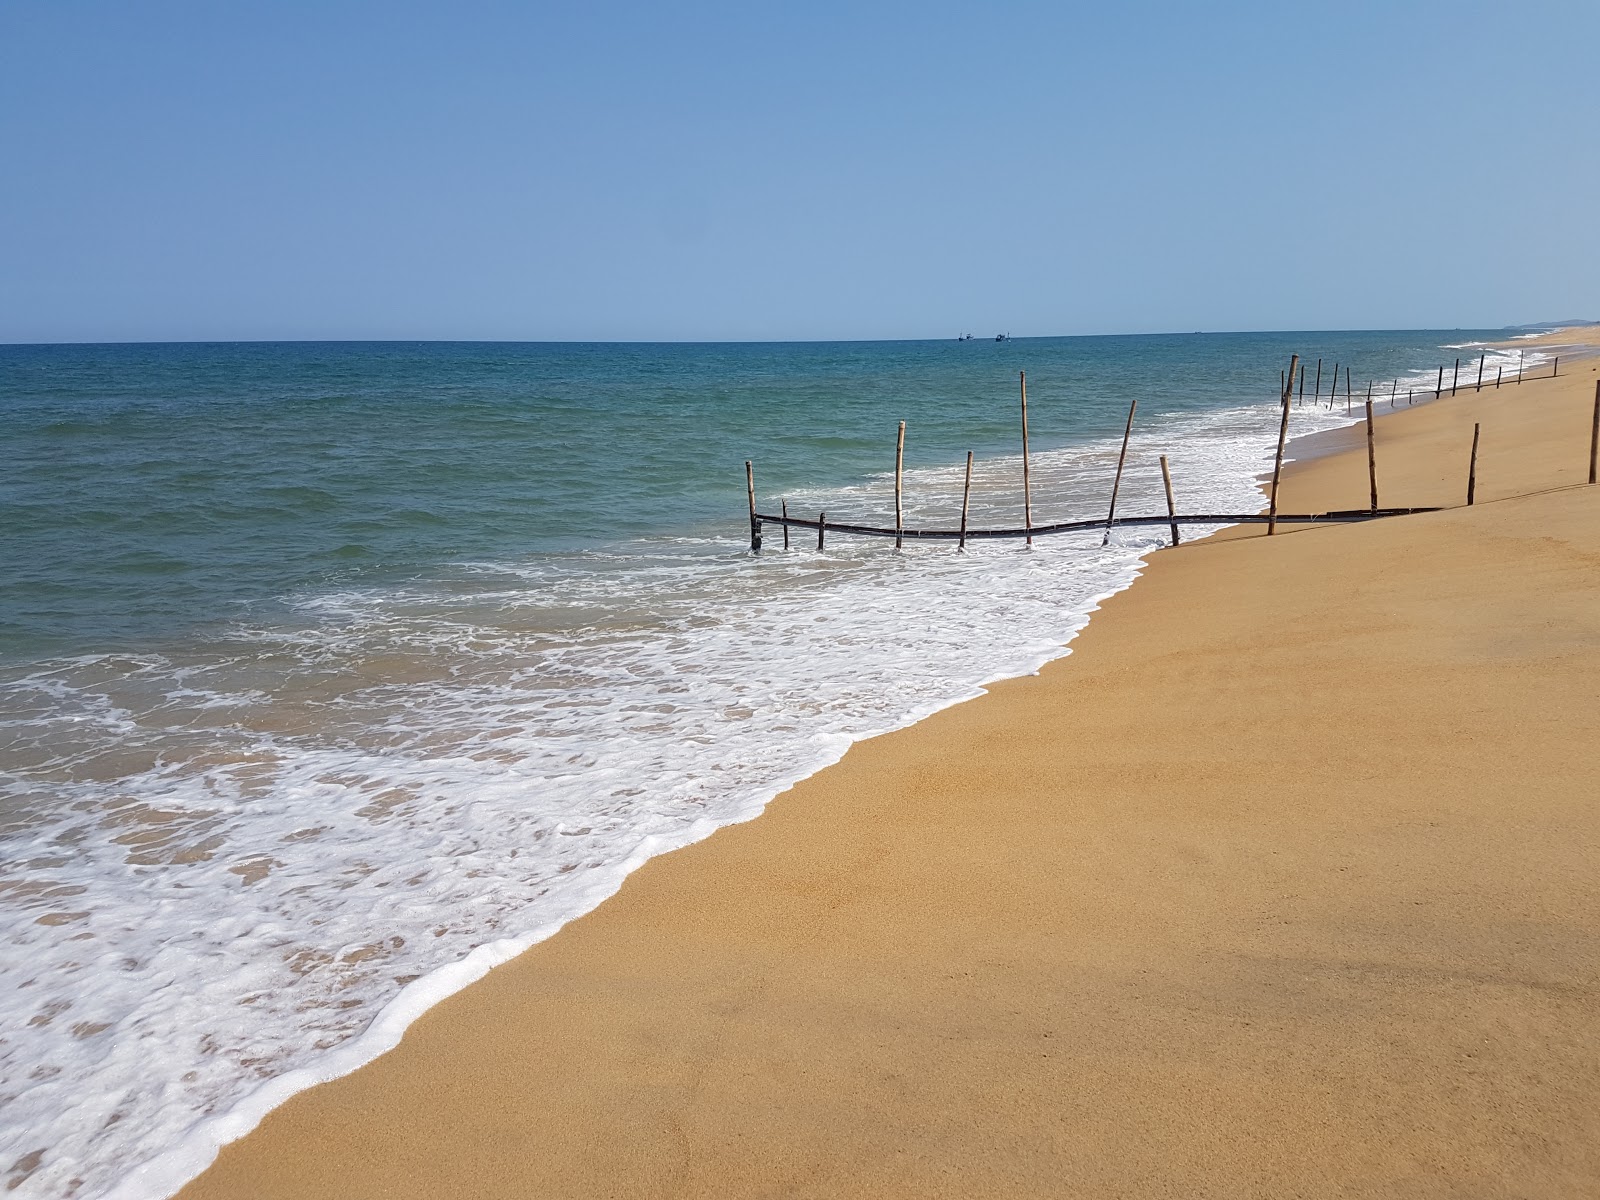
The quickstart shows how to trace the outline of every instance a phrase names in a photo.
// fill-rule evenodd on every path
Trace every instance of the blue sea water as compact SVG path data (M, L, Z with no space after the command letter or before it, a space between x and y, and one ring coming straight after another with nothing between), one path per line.
M1021 520L1017 372L1027 371L1035 523L1103 513L1128 403L1140 404L1121 511L1159 511L1158 453L1170 456L1181 509L1252 512L1274 443L1279 372L1293 353L1348 365L1355 398L1432 390L1435 366L1462 356L1465 381L1494 331L1149 336L883 343L680 345L400 343L0 346L0 906L7 918L0 949L0 1160L19 1196L166 1195L282 1096L379 1053L418 1010L611 894L637 862L741 819L864 736L902 725L1057 655L1102 597L1128 584L1165 530L975 546L969 551L835 539L821 555L798 533L787 555L774 529L759 560L746 549L744 460L753 458L763 507L886 523L897 420L907 420L908 520L954 525L965 451L975 450L974 525ZM1341 403L1294 409L1295 433L1343 423ZM1489 351L1489 375L1517 356Z

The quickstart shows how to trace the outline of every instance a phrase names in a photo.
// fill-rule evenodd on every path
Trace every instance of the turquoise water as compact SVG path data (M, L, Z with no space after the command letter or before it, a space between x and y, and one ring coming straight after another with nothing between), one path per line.
M282 1096L370 1059L423 1007L607 897L640 861L756 814L774 794L871 734L900 726L1056 656L1102 597L1128 584L1164 529L972 548L851 543L748 555L743 461L753 457L763 506L883 523L891 510L895 425L906 419L908 521L954 523L965 451L975 450L974 524L1020 521L1017 371L1028 371L1035 522L1101 514L1129 401L1140 401L1121 511L1159 510L1158 454L1170 455L1181 509L1253 511L1276 436L1278 374L1292 353L1352 363L1358 400L1370 379L1431 390L1435 370L1499 331L752 345L287 344L0 347L0 909L8 919L0 943L0 1157L19 1196L166 1195ZM1343 423L1343 404L1294 408L1296 433Z
M1148 421L1271 394L1276 369L1307 336L1284 334L770 345L598 345L379 343L145 345L0 347L0 411L8 432L0 547L6 583L0 610L0 658L133 644L302 592L357 581L400 581L464 560L548 553L739 520L745 457L756 458L764 492L859 481L891 461L894 419L909 417L908 466L1016 450L1015 372L1032 371L1033 443L1040 449L1119 431L1129 400L1140 398ZM1357 359L1361 378L1389 379L1439 356L1439 345L1490 334L1315 334L1326 358Z

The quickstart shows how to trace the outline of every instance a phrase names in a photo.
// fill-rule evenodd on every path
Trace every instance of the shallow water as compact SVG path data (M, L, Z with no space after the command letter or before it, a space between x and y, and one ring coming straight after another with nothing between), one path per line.
M1103 513L1128 401L1140 404L1119 511L1162 511L1157 454L1169 455L1181 510L1254 511L1275 438L1278 373L1292 351L1353 363L1358 402L1369 376L1432 393L1434 367L1494 331L760 345L293 344L0 348L0 406L7 465L0 487L0 897L7 918L0 948L0 1164L19 1196L165 1195L281 1095L370 1058L423 1006L608 896L638 861L755 814L778 790L839 756L854 739L900 726L1054 657L1102 597L1128 584L1164 528L1013 542L907 545L834 537L823 555L798 531L789 554L772 526L761 558L747 554L743 460L754 458L763 508L891 524L895 421L908 420L907 524L955 524L965 450L976 450L973 525L1021 522L1016 371L1028 371L1035 523ZM1334 407L1296 406L1294 432L1344 422L1343 396Z

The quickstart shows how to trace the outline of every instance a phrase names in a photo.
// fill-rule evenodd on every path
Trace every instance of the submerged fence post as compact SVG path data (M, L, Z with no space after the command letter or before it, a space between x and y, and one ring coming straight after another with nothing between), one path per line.
M903 526L902 500L903 488L903 453L905 437L905 422L901 421L898 426L895 475L895 527L896 533L895 542L897 550L902 548Z
M1285 396L1282 403L1282 413L1274 468L1269 499L1268 536L1275 535L1279 487L1284 448L1289 420L1289 398ZM1291 371L1294 364L1292 360Z
M818 526L817 549L820 552L824 550L825 544L826 512L822 510L819 514Z
M1331 412L1333 406L1334 400L1336 394L1340 368L1340 365L1336 362L1334 367L1333 378L1330 387L1330 395L1328 408Z
M1379 504L1375 462L1375 446L1374 423L1372 402L1369 398L1365 404L1367 442L1369 465L1370 499L1370 508L1373 513L1377 512Z
M751 460L745 462L747 478L747 490L749 506L750 536L750 545L752 553L759 554L761 549L762 539L761 523L756 514L756 506L753 479L753 464Z
M967 453L958 545L958 551L964 550L966 539L968 520L968 513L973 461L973 453L970 449Z
M1591 485L1597 483L1597 460L1600 460L1600 380L1597 380L1591 434L1588 481Z
M788 517L786 500L781 501L781 514L784 520L783 529L783 547L786 552L790 549L790 539L789 526L787 522Z
M1352 409L1351 384L1350 371L1347 366L1345 370L1346 390L1347 416L1351 415Z
M1112 527L1119 488L1137 403L1136 399L1131 402L1112 492L1106 527L1102 545L1108 545Z
M1469 467L1469 475L1467 487L1466 502L1469 507L1475 503L1475 484L1476 462L1479 443L1480 429L1480 424L1475 422Z
M1179 528L1175 518L1175 507L1167 457L1163 455L1159 458L1170 524L1170 530L1173 546L1178 545L1180 540ZM1597 416L1600 416L1600 400L1597 400Z
M1304 392L1304 385L1305 367L1302 363L1299 368L1298 391L1298 402L1303 404Z
M1322 371L1322 359L1319 357L1316 368L1316 379L1314 391L1314 400L1320 400L1320 379Z
M1024 503L1024 527L1026 531L1025 544L1030 547L1033 543L1031 532L1031 494L1030 490L1026 383L1025 372L1019 372L1019 382L1021 401L1021 411Z

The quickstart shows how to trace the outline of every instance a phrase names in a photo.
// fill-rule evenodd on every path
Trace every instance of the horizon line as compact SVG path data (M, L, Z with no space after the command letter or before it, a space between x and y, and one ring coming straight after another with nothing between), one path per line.
M810 345L955 342L963 339L946 335L935 337L863 338L685 338L681 339L623 338L614 339L398 337L253 338L139 339L15 341L0 340L0 348L119 346L263 345L521 345L618 346ZM1422 333L1495 332L1541 330L1553 332L1563 329L1600 325L1600 320L1572 320L1561 322L1539 322L1490 326L1351 327L1332 329L1274 329L1174 330L1104 333L1005 335L1003 340L991 335L974 335L969 340L979 342L1147 337L1177 337L1383 333Z

